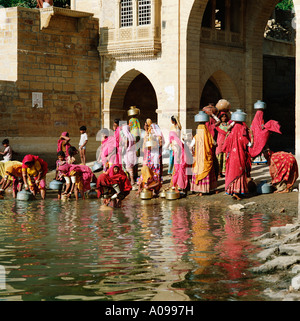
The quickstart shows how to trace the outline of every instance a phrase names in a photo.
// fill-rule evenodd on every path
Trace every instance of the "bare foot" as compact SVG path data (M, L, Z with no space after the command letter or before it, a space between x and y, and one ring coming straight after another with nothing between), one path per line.
M282 191L276 191L273 193L288 193L289 191L289 189L286 189Z
M241 199L237 194L233 194L232 197L237 200L241 200Z

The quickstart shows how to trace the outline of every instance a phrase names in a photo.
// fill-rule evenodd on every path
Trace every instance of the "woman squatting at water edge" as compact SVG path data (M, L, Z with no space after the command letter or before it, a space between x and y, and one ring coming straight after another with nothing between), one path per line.
M168 130L168 135L164 135L162 129L148 117L145 121L142 131L139 119L140 110L133 105L128 112L129 121L114 120L113 131L103 128L101 132L101 142L97 159L101 169L97 171L97 177L88 166L81 164L76 164L76 156L78 152L75 147L71 146L69 133L65 131L60 134L57 144L57 156L59 160L56 165L56 179L63 183L62 191L58 193L58 198L70 198L74 192L75 199L85 198L85 193L91 189L90 183L95 182L98 198L103 199L103 205L111 204L115 207L120 207L124 199L129 195L131 190L138 190L138 196L144 190L151 190L153 197L157 197L163 184L163 156L166 151L169 158L168 173L170 177L169 189L179 192L181 196L187 196L189 191L199 196L206 195L217 192L217 180L225 176L225 192L237 200L242 199L249 191L250 183L255 184L251 177L251 168L257 155L262 154L263 146L265 158L270 168L271 183L277 192L290 192L298 176L298 166L295 157L289 153L283 151L273 153L266 149L269 136L273 132L281 134L279 122L270 121L264 125L263 114L258 107L266 105L256 103L257 112L250 127L246 126L246 113L239 109L232 113L229 101L222 99L215 105L211 104L204 107L195 117L195 121L198 125L194 137L191 130L187 130L183 135L181 123L176 115L170 117L171 126ZM48 164L38 156L29 154L24 157L23 161L16 164L12 161L0 163L1 176L0 195L13 183L14 198L22 186L35 196L38 192L44 200L46 196L46 175L48 171ZM140 174L136 171L140 164Z

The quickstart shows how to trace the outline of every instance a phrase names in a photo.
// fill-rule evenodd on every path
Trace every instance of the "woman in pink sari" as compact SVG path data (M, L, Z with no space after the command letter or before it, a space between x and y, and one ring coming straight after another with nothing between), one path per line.
M134 178L134 173L133 171L134 167L137 163L135 140L134 136L132 135L130 131L130 127L128 125L124 125L123 124L121 134L122 132L122 140L121 144L122 148L122 160L124 160L126 170L128 173L130 177L131 185L134 186L133 189L136 190Z
M68 152L70 145L71 147L70 142L69 133L67 132L63 132L60 137L57 144L57 153L61 151L63 151L64 152L66 157L70 156L69 155L69 150Z
M103 168L104 171L108 170L108 168L114 164L117 164L117 154L116 156L117 151L116 144L116 140L115 136L110 136L109 133L108 129L104 128L101 133L102 137L100 152L97 160L99 163L102 162Z
M68 177L69 177L71 182L71 187L65 189L67 190L62 194L66 194L69 198L71 196L74 191L74 193L77 201L79 197L78 193L80 192L82 196L83 200L85 198L84 193L89 190L90 190L90 184L93 179L94 179L94 175L92 171L88 166L84 165L79 165L65 164L60 166L59 165L58 169L62 174L63 176Z
M115 140L116 154L115 165L119 165L122 164L121 156L120 143L121 137L120 135L121 129L119 125L120 121L120 119L115 119L113 125L114 134Z
M249 158L247 146L250 142L249 132L243 122L236 122L230 132L228 132L223 145L223 150L226 154L226 163L225 186L225 190L227 194L232 195L236 199L240 200L240 194L244 194L248 192L247 179L247 175L249 175L249 170L248 166Z
M171 181L171 187L174 187L178 192L178 189L185 191L187 189L189 176L188 169L189 165L192 165L193 159L188 147L182 142L175 131L171 131L169 134L169 140L173 147L174 157L174 169Z

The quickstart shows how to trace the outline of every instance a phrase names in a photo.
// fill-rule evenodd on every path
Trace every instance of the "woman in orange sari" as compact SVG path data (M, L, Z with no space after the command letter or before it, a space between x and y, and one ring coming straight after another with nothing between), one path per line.
M192 171L193 172L191 182L191 186L190 190L193 192L198 192L200 197L204 193L209 193L217 188L217 181L215 173L214 165L213 152L212 150L215 143L212 136L204 123L200 123L197 128L197 132L193 140L192 145L194 145L195 149L194 161Z

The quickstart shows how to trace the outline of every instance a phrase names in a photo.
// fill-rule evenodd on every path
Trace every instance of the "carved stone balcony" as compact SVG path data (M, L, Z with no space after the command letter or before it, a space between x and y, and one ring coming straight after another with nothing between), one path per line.
M118 60L142 59L155 57L161 50L161 46L160 31L158 27L153 28L153 25L149 25L145 26L127 27L114 29L100 28L100 39L99 52L101 56L110 56Z

